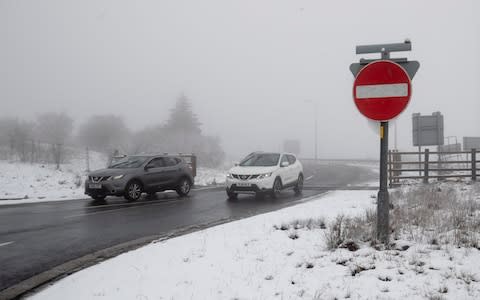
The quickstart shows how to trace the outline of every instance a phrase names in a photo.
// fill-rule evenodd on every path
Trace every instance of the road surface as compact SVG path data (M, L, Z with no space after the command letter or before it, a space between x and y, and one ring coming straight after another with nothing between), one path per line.
M306 198L324 193L333 189L343 188L371 180L378 176L367 169L339 163L323 163L304 163L305 177L305 190L301 196L295 196L292 190L284 191L279 199L257 199L249 195L240 195L238 200L228 201L223 187L215 187L194 189L188 198L180 198L173 192L158 193L156 198L152 199L143 198L137 202L128 203L122 198L107 198L107 202L95 202L90 199L0 206L0 299L10 287L16 287L23 281L57 266L100 250L131 241L147 237L155 238L175 231L196 226L206 226L238 219L279 209L299 202Z

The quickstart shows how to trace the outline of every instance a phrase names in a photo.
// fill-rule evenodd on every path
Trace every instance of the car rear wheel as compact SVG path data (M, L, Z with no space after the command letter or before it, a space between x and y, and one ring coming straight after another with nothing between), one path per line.
M296 195L300 195L302 192L303 188L303 184L304 182L302 174L299 174L296 185L295 184L294 190Z
M130 201L136 201L140 198L143 191L143 188L140 182L136 181L132 181L127 184L125 194L125 198Z
M191 189L191 185L190 181L186 178L182 178L179 183L178 187L177 187L176 191L178 195L183 197L188 195Z
M278 198L282 189L282 183L280 179L281 178L276 178L274 182L272 190L271 195L273 198Z

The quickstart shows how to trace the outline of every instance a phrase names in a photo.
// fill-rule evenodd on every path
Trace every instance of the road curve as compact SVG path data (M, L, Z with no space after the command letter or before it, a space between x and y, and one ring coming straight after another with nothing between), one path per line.
M178 198L176 194L171 192L159 193L155 199L143 199L134 203L128 203L122 198L107 198L106 202L96 202L89 199L81 200L0 206L0 298L12 287L31 277L65 263L103 249L146 237L153 237L201 224L214 224L275 210L297 203L303 199L332 190L371 180L377 176L369 170L360 167L350 166L340 163L304 164L306 181L303 196L294 196L292 191L284 191L279 199L274 200L267 197L261 200L249 195L241 196L235 201L227 201L223 186L193 190L188 198Z

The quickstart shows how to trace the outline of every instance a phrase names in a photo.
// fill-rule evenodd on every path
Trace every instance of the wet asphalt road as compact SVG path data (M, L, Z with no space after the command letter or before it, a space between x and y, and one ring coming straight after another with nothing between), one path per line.
M122 198L107 198L106 202L96 202L89 199L81 200L0 206L0 291L42 272L69 261L99 250L144 237L166 234L175 230L195 225L228 220L234 220L282 208L296 203L308 197L370 180L378 176L364 168L349 166L342 163L323 163L318 164L304 163L305 177L305 189L302 196L295 196L292 190L284 191L279 199L257 199L249 195L240 195L237 201L227 201L223 187L196 189L186 198L180 198L173 192L158 193L155 199L144 198L134 203L128 203Z

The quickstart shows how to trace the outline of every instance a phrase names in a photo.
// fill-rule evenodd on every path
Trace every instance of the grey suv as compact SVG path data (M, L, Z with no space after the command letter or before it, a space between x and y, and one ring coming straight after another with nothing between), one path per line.
M171 155L137 155L135 156L128 156L114 163L106 169L99 170L89 173L85 183L85 193L94 199L101 200L110 195L119 196L124 196L127 200L132 201L138 200L143 192L153 195L157 192L168 190L174 190L181 196L187 196L194 183L194 179L191 167L182 158Z

